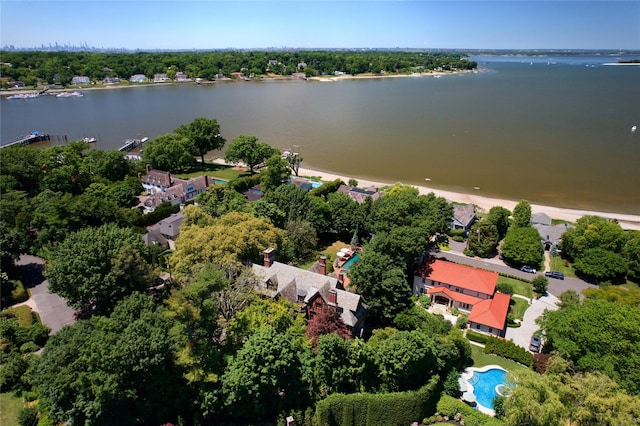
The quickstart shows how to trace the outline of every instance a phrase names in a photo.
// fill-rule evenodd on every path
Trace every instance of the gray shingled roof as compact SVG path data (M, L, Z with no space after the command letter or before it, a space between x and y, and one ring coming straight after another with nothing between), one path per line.
M533 224L538 224L550 226L552 224L552 220L551 217L546 214L542 212L537 213L533 214L531 216L530 222Z
M464 228L468 228L476 216L476 208L474 204L468 204L464 205L453 205L453 215L454 219L458 221Z

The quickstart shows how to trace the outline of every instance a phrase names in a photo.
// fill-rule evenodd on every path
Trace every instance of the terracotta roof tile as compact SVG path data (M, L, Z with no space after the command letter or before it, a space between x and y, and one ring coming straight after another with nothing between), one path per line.
M501 330L504 329L507 316L509 310L510 296L496 291L492 299L484 300L474 305L467 321L476 323Z
M451 284L461 288L486 294L491 296L494 292L498 277L498 273L487 271L442 260L428 260L418 269L417 274L432 281L442 283Z

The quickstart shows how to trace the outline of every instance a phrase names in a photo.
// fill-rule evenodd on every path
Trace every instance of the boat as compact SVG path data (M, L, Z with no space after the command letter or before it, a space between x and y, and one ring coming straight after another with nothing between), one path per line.
M97 142L97 139L94 137L85 137L81 139L82 142L87 143L93 143Z
M78 97L82 97L84 96L82 92L76 91L72 92L62 92L57 94L56 97L59 98Z
M637 126L635 125L631 127L631 132L635 132L637 130Z
M19 94L15 94L8 97L6 98L9 99L30 99L39 97L39 93L23 93Z
M128 139L123 142L123 144L118 150L122 152L127 152L132 150L148 140L148 137L145 137L141 139Z

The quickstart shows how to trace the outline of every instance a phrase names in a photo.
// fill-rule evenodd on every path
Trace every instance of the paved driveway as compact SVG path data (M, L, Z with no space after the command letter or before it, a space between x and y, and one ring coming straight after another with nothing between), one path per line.
M516 344L527 349L529 348L530 339L533 333L537 331L539 327L535 322L536 319L543 314L546 309L553 310L559 309L556 303L558 302L558 298L548 293L547 295L533 301L533 302L525 312L524 317L519 328L507 328L505 339L513 341Z
M44 263L43 259L33 256L27 255L22 255L17 263L23 271L24 283L31 291L31 297L25 304L29 306L35 311L39 313L42 323L50 328L52 334L58 331L65 325L69 325L75 323L74 310L68 306L65 300L56 294L49 293L48 288L48 281L44 279L42 272L44 267Z

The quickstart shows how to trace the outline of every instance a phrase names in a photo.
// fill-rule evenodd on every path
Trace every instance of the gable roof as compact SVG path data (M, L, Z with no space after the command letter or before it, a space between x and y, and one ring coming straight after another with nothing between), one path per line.
M453 219L459 222L462 226L466 228L472 223L476 216L476 208L474 204L468 204L464 205L453 205Z
M549 226L537 223L532 225L538 232L540 236L543 241L548 241L556 245L561 239L562 235L569 227L569 226L565 224L561 224Z
M484 300L474 305L468 318L468 322L474 322L483 325L501 330L504 329L509 308L510 296L496 291L493 298Z
M487 271L438 259L432 261L428 258L415 274L436 282L450 284L465 289L491 295L495 292L495 288L499 274L495 272Z
M253 272L258 276L264 286L258 290L272 298L279 294L295 304L298 300L298 296L302 297L306 305L318 295L327 301L329 290L335 290L337 295L336 299L338 308L342 308L341 317L344 323L353 328L364 313L360 295L337 288L338 282L336 278L320 274L275 261L270 267L257 264L252 265ZM266 284L269 280L277 288L273 290L268 289Z
M350 198L359 203L363 203L367 197L371 197L372 201L374 201L379 198L380 198L380 194L375 187L369 187L367 190L355 187L351 187L346 185L341 185L337 191L347 194Z
M530 219L530 223L535 224L547 225L551 225L552 223L552 218L546 214L542 212L532 214Z

